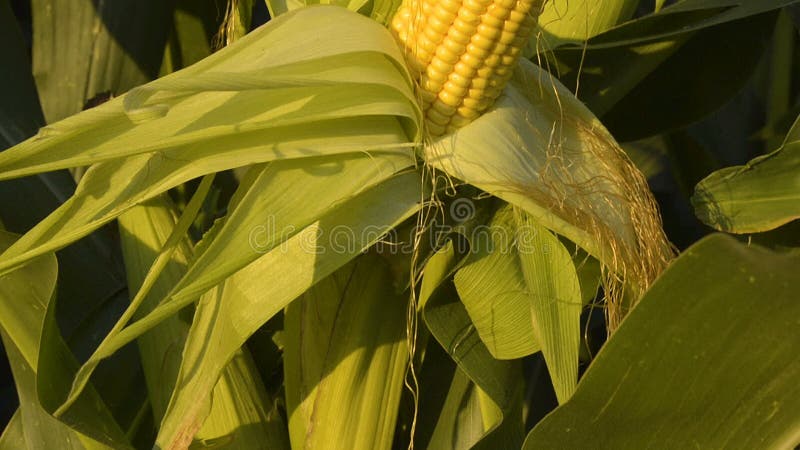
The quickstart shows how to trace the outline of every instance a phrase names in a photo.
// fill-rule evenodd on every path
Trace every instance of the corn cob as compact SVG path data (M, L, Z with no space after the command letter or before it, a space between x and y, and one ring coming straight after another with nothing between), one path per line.
M543 0L406 0L397 11L391 23L391 29L405 51L408 64L417 80L428 131L433 137L450 133L474 120L490 106L500 94L511 76L518 57L534 28Z

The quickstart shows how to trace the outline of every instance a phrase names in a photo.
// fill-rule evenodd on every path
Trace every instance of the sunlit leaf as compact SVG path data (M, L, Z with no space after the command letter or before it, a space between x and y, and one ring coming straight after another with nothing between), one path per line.
M293 449L391 449L398 409L408 356L405 337L407 296L395 293L391 287L391 271L379 255L369 254L358 258L319 283L287 307L284 321L286 337L284 355L286 401Z
M409 144L419 136L419 112L399 51L388 31L366 18L340 8L319 6L285 15L194 66L138 88L122 97L43 129L38 136L0 154L0 177L6 178L55 169L95 163L84 176L75 195L4 254L0 272L41 254L64 246L119 215L124 210L181 183L205 174L270 160L383 150L409 155ZM309 27L317 29L312 41L296 42L292 37ZM330 34L342 37L335 42L327 38Z
M499 210L485 228L471 237L471 245L469 257L465 263L456 273L454 281L459 296L483 342L494 357L498 359L514 359L529 355L540 350L540 345L537 341L531 319L531 302L516 244L516 223L512 208L507 206Z
M697 185L692 200L696 215L705 223L719 230L734 233L753 233L771 230L800 217L800 141L789 142L773 153L755 158L743 166L730 167L714 172Z
M279 448L274 444L281 441L283 423L276 417L269 417L270 402L248 352L243 348L225 368L213 391L214 401L195 438L202 442L227 441L230 448L249 449L261 445L265 448ZM182 357L182 351L191 325L182 314L169 318L140 337L137 341L142 357L155 422L159 424L164 415L177 379ZM175 225L175 220L169 202L161 196L120 215L120 229L130 284L135 294L157 253L167 240ZM156 307L159 299L168 294L170 288L178 282L185 272L187 263L191 256L191 249L184 239L134 317L140 318Z
M222 368L235 352L253 332L289 303L317 282L332 273L379 240L382 234L398 224L417 211L422 197L418 176L412 173L395 177L346 202L239 271L224 283L220 298L198 304L198 314L206 315L207 321L195 323L188 338L192 345L186 349L179 383L159 435L158 443L166 448L185 439L184 433L192 427L200 413L198 404L209 401L208 395ZM120 343L143 331L181 306L173 301L163 305L141 321L130 326L126 333L120 334ZM217 343L211 347L205 346L206 341Z
M87 396L77 404L74 413L64 419L73 429L51 417L47 409L49 400L58 395L51 386L39 383L36 374L45 373L51 376L69 377L77 363L61 338L55 322L53 299L57 274L57 264L54 256L50 255L41 258L3 278L0 283L0 326L3 332L3 342L11 362L20 399L20 418L27 448L50 448L74 441L77 446L79 440L91 448L106 447L79 433L77 429L107 444L125 448L129 446L126 438L91 385L87 390ZM6 232L0 232L1 245L6 248L15 240L14 236Z
M517 212L516 237L518 245L517 252L525 283L525 290L532 319L534 334L542 350L559 403L566 402L574 391L578 376L578 353L580 342L581 289L577 273L570 254L556 236L523 213Z
M629 19L636 10L639 0L552 0L545 3L543 10L538 20L540 33L533 38L538 40L537 50L545 52L564 44L571 43L580 43Z
M526 441L524 449L573 448L754 448L791 448L797 444L800 431L800 390L796 382L800 372L800 361L795 357L800 341L798 290L800 286L798 257L775 253L756 246L749 247L723 235L713 235L690 248L668 269L625 320L598 355L582 379L572 399L549 415L533 429Z
M647 286L671 256L649 189L640 173L621 153L621 149L596 118L558 82L532 64L522 61L515 79L489 111L469 125L425 148L426 161L452 176L493 194L526 211L537 222L576 243L613 270L627 275L634 284Z
M453 378L443 414L447 414L439 420L430 439L450 443L457 441L467 448L518 448L521 444L524 434L521 412L523 381L519 361L502 361L494 359L486 346L481 340L465 308L459 300L454 284L448 280L461 263L451 242L435 253L427 262L423 282L422 313L425 323L433 336L455 362L470 382L465 384L460 380ZM456 428L460 436L442 435L435 437L436 433L447 433ZM481 420L477 422L470 422L471 413L480 414ZM459 405L451 404L447 407L447 402L458 402L460 399L466 402ZM438 448L431 444L429 448Z

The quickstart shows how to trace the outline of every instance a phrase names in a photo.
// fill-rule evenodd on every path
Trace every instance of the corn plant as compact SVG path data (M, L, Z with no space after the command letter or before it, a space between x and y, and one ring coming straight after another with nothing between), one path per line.
M798 333L799 243L782 237L796 232L800 125L783 124L798 115L791 102L797 34L790 17L798 11L793 0L688 0L641 5L635 0L572 1L504 0L366 0L331 4L289 1L121 2L115 4L34 0L32 4L32 67L10 2L0 1L9 75L1 87L0 132L9 148L0 154L4 229L0 234L0 328L20 404L0 438L0 448L530 449L543 448L789 448L800 443ZM647 181L659 164L648 146L665 146L675 130L707 117L749 84L769 52L770 123L777 129L765 142L771 152L740 166L706 171L692 180L694 214L716 232L679 253ZM706 78L683 60L699 53L711 55ZM671 96L698 89L696 101L670 106ZM252 11L267 6L271 20L255 27ZM668 77L695 82L669 89Z

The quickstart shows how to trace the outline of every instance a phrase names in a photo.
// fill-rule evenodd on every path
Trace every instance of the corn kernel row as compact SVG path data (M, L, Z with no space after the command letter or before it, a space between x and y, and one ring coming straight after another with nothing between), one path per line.
M474 120L490 106L500 94L511 76L518 57L535 26L542 0L408 0L401 5L394 17L391 26L396 37L405 49L409 66L418 80L425 116L426 127L431 135L438 136L450 133Z

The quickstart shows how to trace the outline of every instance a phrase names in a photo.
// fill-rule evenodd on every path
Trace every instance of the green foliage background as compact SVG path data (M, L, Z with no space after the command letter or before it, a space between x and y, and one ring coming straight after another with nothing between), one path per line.
M0 376L4 428L0 448L365 448L792 448L800 443L800 365L795 354L800 345L800 119L800 6L792 0L550 1L516 78L493 111L468 127L445 153L469 160L438 160L440 148L423 145L420 113L401 54L384 28L399 2L364 0L312 8L309 1L0 1L0 146L9 149L0 155L0 328L8 366ZM541 136L565 111L609 133L646 177L657 200L667 237L681 252L609 338L602 310L603 243L531 198L497 189L495 183L534 180L545 157ZM449 232L412 255L391 252L383 232L414 240L413 228L432 213L424 205L435 193ZM474 230L490 225L523 242L523 230L534 230L532 246L548 252L483 252ZM334 227L345 227L358 237L347 250L310 255L307 244L330 242ZM630 219L610 200L604 217L622 243ZM463 182L452 188L431 183L421 161ZM604 166L593 156L576 160L575 174L597 174ZM252 232L262 226L267 211L279 221L259 239L256 252ZM563 133L583 150L588 143L576 127ZM451 213L466 198L472 210L467 221ZM508 130L525 137L522 146L501 143ZM616 197L595 190L592 206Z

